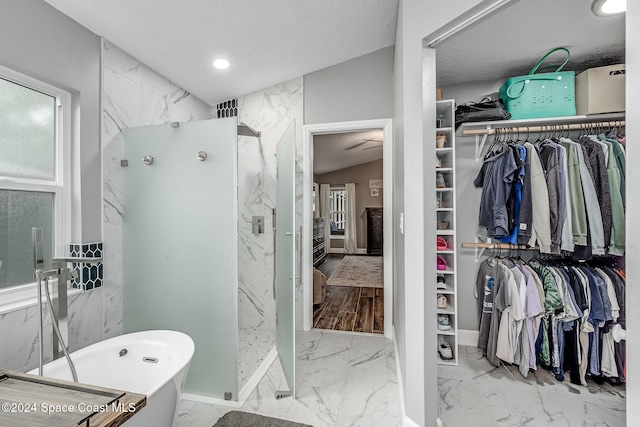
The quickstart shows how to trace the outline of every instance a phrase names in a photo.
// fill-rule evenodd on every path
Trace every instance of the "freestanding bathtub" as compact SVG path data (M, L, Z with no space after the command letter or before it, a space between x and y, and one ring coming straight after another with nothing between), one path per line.
M75 366L79 382L94 385L147 395L147 405L137 414L124 423L126 427L172 426L177 413L176 409L179 402L195 347L193 340L184 333L167 330L153 330L126 334L91 345L70 354ZM65 356L44 366L42 375L58 379L73 380ZM38 369L28 372L37 375Z

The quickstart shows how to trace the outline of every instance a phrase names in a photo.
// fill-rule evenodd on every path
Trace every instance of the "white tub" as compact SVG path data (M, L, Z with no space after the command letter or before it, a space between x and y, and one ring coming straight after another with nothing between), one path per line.
M123 425L128 427L172 426L189 367L195 348L193 340L187 335L180 332L164 330L154 330L127 334L103 341L71 353L78 377L78 382L147 395L147 406ZM44 366L43 372L44 376L68 380L73 379L65 357L63 357ZM145 358L157 359L157 363L142 360ZM122 349L126 349L126 355L119 356ZM28 373L38 374L36 369Z

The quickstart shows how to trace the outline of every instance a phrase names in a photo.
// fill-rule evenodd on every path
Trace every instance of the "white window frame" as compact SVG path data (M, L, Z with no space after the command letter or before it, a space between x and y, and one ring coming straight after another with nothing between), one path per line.
M53 181L0 176L0 189L7 190L48 192L54 194L54 205L53 256L62 256L67 253L66 247L71 240L71 172L72 168L71 145L71 94L61 89L0 65L0 77L56 98L56 138L55 175ZM0 290L0 314L35 304L37 297L35 282ZM52 287L55 282L50 282Z
M345 193L345 208L346 206L346 186L342 185L340 186L333 186L330 188L330 192L335 191L344 191ZM332 234L330 229L329 232L330 239L337 240L344 240L345 237L344 234ZM333 213L332 206L330 206L329 219L329 223L331 222ZM344 217L345 229L346 231L346 221L347 223L346 208L345 210L340 212L344 212Z

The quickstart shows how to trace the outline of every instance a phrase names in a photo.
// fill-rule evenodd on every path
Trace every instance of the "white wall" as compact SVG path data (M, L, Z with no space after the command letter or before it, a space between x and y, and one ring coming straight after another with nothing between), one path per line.
M392 79L394 47L391 46L309 74L304 76L304 124L312 124L387 118L392 117Z
M171 121L181 121L200 120L214 117L210 106L196 98L109 42L105 40L103 60L103 121L102 140L103 184L103 204L104 302L104 318L100 330L104 327L104 339L123 334L122 222L123 202L122 169L119 162L122 158L122 129L129 127L162 124Z
M435 135L435 66L432 52L423 52L423 38L462 13L477 4L479 0L467 0L454 2L440 1L400 0L396 41L394 72L394 113L396 153L404 158L403 163L397 170L404 175L402 179L394 179L394 202L397 209L393 224L399 227L399 215L404 214L405 235L398 237L394 243L397 273L394 327L399 347L406 415L412 421L420 425L432 425L437 417L436 325L435 288L426 286L435 270L435 255L432 244L428 243L429 251L425 247L425 242L435 241L435 174L423 174L423 170L433 170L435 166L435 147L423 150L424 135ZM426 68L424 80L427 91L423 95L423 72ZM404 204L397 203L397 198L403 198Z
M244 385L249 377L253 374L275 344L275 302L273 292L274 258L273 221L272 210L275 206L276 194L276 146L292 120L296 121L296 139L301 142L303 105L303 81L301 77L238 98L238 120L261 132L261 138L240 136L238 146L238 216L239 220L238 253L239 280L238 291L238 352L239 390ZM252 233L251 219L253 215L265 216L264 234L256 236Z

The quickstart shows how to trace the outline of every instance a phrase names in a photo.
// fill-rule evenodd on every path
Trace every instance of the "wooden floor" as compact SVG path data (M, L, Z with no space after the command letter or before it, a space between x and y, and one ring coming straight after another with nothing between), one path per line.
M314 306L314 328L373 333L384 333L384 316L383 311L384 303L383 288L352 287L346 286L326 286L325 297L323 302ZM319 268L328 278L340 264L344 255L338 254L328 254L326 260Z

